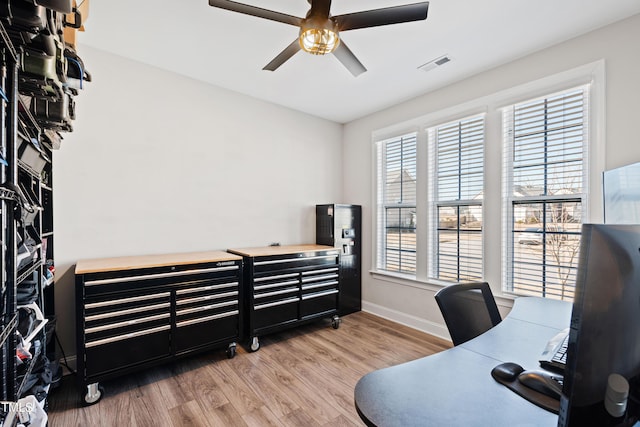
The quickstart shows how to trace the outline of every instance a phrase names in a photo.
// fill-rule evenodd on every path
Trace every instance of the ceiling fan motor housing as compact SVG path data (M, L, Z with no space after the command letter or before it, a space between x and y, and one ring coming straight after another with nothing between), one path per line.
M333 52L337 47L340 41L338 34L339 30L336 22L330 18L330 12L331 0L310 0L311 7L302 21L300 26L299 41L300 47L307 52L316 55L324 55Z
M300 47L305 51L317 55L323 55L333 52L337 47L340 41L338 34L337 25L330 19L320 19L317 17L311 17L303 20L302 24L300 28L299 39Z

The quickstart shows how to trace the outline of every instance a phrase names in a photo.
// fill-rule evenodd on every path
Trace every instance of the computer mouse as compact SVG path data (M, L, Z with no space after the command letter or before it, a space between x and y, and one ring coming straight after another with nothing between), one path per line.
M515 380L518 375L524 371L523 367L515 363L511 362L505 362L494 367L491 372L492 377L497 380L507 381L509 382Z
M549 372L536 370L522 371L518 376L518 381L525 386L555 399L561 399L563 377Z

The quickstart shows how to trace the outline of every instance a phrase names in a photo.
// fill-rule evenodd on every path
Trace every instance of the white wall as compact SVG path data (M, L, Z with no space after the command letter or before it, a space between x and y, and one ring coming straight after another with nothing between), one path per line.
M268 244L277 240L283 244L307 242L314 240L314 204L337 202L363 205L363 306L368 310L442 336L448 336L433 297L438 286L371 277L373 241L372 132L392 125L461 104L503 90L602 59L606 62L606 169L640 161L640 144L634 130L640 111L636 98L640 90L640 53L636 43L640 38L640 14L631 18L504 65L342 126L208 85L81 45L80 52L94 78L77 100L78 114L74 132L66 135L61 150L54 153L54 213L58 330L68 355L74 353L73 265L80 259L126 255L205 250ZM505 312L510 301L498 298ZM496 144L486 150L500 150ZM432 72L447 72L445 67Z
M94 79L77 98L77 119L72 133L66 134L61 149L54 153L54 211L57 327L67 354L74 354L74 263L81 259L130 255L183 252L267 245L273 242L292 244L315 242L315 203L342 203L341 125L280 107L81 45L79 51Z
M640 14L628 19L474 76L458 83L418 97L388 109L345 125L343 155L346 160L344 170L344 199L363 206L363 307L368 310L444 337L448 336L433 296L438 286L371 276L375 236L372 229L372 222L375 211L372 164L373 152L372 133L390 126L478 99L488 95L603 59L606 67L605 168L609 169L640 160L640 140L637 135L636 127L640 114L640 104L636 101L640 89L640 50L637 45L640 35ZM490 255L500 253L500 234L487 241L484 252ZM500 150L500 139L488 140L488 151ZM498 298L503 311L508 311L510 300ZM493 231L499 231L499 218L492 220ZM491 283L495 293L501 289L500 283ZM493 176L489 173L489 182L500 183ZM445 67L431 72L447 72ZM485 234L490 226L485 224Z

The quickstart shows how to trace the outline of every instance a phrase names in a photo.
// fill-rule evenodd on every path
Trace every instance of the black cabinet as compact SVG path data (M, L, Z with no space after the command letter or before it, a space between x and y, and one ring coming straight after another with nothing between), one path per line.
M98 382L185 355L227 345L228 358L235 355L240 328L240 310L242 274L242 258L225 252L214 251L196 253L103 259L79 261L76 266L76 304L78 379L81 390L87 390L83 400L89 404L97 402L102 396Z
M361 258L362 254L361 241L362 219L361 206L341 204L325 204L316 206L316 244L333 246L340 250L340 295L339 314L344 315L361 310Z
M244 257L244 325L242 339L250 343L250 348L253 352L259 349L259 336L296 326L304 322L331 317L334 328L339 327L338 306L340 285L339 274L339 251L334 248L320 245L296 245L294 246L276 246L236 249L231 249L227 251Z

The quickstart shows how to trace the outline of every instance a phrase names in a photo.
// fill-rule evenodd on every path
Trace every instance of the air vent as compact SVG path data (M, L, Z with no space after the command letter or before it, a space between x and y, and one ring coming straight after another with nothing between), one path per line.
M418 69L425 71L429 71L435 68L443 65L451 61L451 59L448 55L444 55L440 57L439 57L424 64L418 67Z

